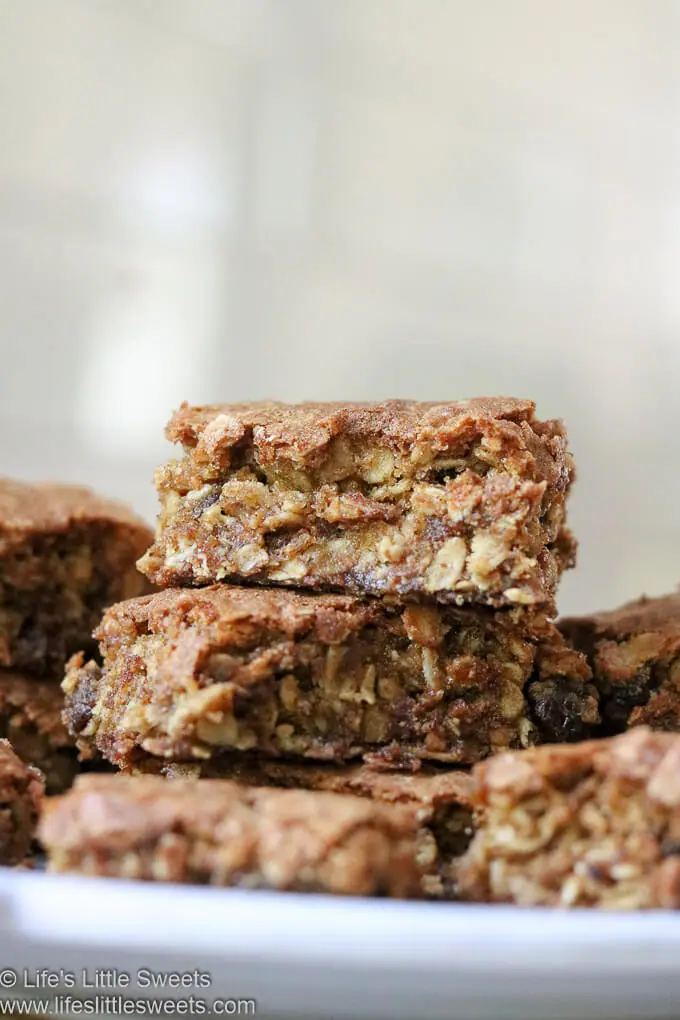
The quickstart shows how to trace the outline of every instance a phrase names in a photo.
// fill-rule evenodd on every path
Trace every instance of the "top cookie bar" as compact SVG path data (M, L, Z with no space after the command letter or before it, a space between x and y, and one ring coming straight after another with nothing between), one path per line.
M574 542L565 527L565 502L574 472L562 423L534 419L534 402L509 398L480 398L443 404L390 401L379 404L285 404L272 402L192 408L184 404L168 423L167 436L184 447L184 457L165 466L156 475L161 504L156 541L139 565L150 579L161 585L202 585L224 580L490 605L551 605L560 571L573 563Z
M123 505L100 497L87 488L54 484L31 484L0 478L0 667L11 667L39 675L60 678L69 655L85 645L92 649L91 633L106 605L148 591L149 585L134 564L153 537L149 527Z

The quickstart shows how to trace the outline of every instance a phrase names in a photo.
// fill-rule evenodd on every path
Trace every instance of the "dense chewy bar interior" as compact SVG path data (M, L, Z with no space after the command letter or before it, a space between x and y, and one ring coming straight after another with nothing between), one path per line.
M422 895L422 867L418 860L422 834L413 812L407 808L379 804L363 798L298 790L279 790L249 787L227 781L181 779L171 782L159 777L81 776L70 792L51 801L41 823L40 838L48 850L51 870L120 877L339 894L414 897Z
M588 657L600 695L604 732L614 734L634 725L647 724L659 730L680 730L680 593L657 598L644 598L612 611L562 621L560 626L567 638Z
M393 604L338 595L307 595L286 591L219 585L197 590L172 589L109 608L97 632L103 665L76 657L70 664L64 685L68 723L85 755L97 750L122 767L147 754L180 761L206 760L234 750L272 756L305 757L337 762L368 755L377 764L407 765L417 758L468 764L502 748L528 746L540 740L582 738L598 720L597 702L585 659L566 646L555 627L539 612Z
M87 489L58 485L34 485L4 479L0 481L0 667L11 667L59 680L68 656L81 649L91 647L91 634L107 604L142 593L149 586L135 568L135 562L153 537L147 526L118 503L100 498Z
M157 472L157 485L162 503L156 541L139 566L158 585L203 585L218 581L243 582L503 606L552 604L558 576L573 561L574 543L565 527L566 499L574 470L561 422L536 420L533 402L507 398L484 398L443 404L390 401L380 404L278 404L274 402L179 409L168 426L168 437L183 446L185 456Z
M680 908L680 734L654 733L644 726L617 737L575 745L534 748L524 752L499 755L476 767L473 801L478 810L478 830L457 872L463 898L514 903L525 906L605 907L615 909Z

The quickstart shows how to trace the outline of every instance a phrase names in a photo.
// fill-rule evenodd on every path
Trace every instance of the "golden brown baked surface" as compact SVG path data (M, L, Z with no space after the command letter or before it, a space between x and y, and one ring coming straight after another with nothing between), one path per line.
M653 732L644 726L617 737L567 746L547 746L522 752L502 754L476 767L473 801L480 814L478 830L457 872L463 898L482 901L510 902L525 906L601 907L611 909L680 908L680 735Z
M561 621L559 626L568 639L588 657L600 695L604 732L613 734L635 725L646 724L655 729L674 731L680 729L680 593L657 598L642 598L612 611Z
M0 667L10 667L52 677L59 677L69 656L80 648L90 647L90 635L105 606L122 598L133 597L148 589L147 581L136 571L135 562L153 538L150 529L124 507L79 487L53 484L37 485L2 479L0 483Z
M574 474L562 423L535 419L533 402L508 398L481 398L440 404L389 401L379 404L283 404L272 402L179 409L168 426L168 438L183 445L184 457L156 473L161 504L156 541L139 565L151 580L160 585L200 585L222 580L462 603L467 602L501 606L542 604L552 611L555 585L562 570L573 563L575 543L565 526L567 494Z
M69 734L63 721L64 696L59 685L52 681L41 681L29 675L10 670L0 670L0 736L9 740L17 754L27 763L35 765L44 774L47 793L59 793L70 785L78 771L77 753L74 740Z
M70 792L47 802L39 833L53 871L76 871L83 874L166 881L356 895L421 896L422 873L418 858L419 829L412 810L379 804L363 798L298 790L252 788L224 780L179 779L172 782L154 776L89 776L80 777Z
M0 738L0 865L13 865L21 863L28 855L33 841L44 792L44 785L41 773L21 760L15 753L9 741Z
M96 749L116 765L128 766L146 753L177 761L208 760L227 751L255 751L266 756L303 757L338 762L369 755L377 763L403 765L422 758L462 763L478 760L495 750L550 739L580 739L599 719L586 660L565 645L555 627L540 613L517 609L503 612L448 606L401 606L337 595L305 595L283 590L244 589L218 585L200 590L173 589L110 607L97 631L104 666L76 657L70 662L64 685L68 723L84 755Z

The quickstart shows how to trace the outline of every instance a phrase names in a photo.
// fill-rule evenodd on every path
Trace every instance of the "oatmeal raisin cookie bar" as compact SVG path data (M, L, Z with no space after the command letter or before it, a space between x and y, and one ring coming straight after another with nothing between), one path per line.
M369 755L375 763L405 765L420 758L468 764L502 748L527 746L538 741L582 739L600 719L586 660L566 646L557 629L540 613L435 606L399 605L338 595L306 595L280 589L248 589L219 585L203 589L171 589L110 607L97 630L103 665L73 657L64 682L67 722L84 756L98 750L112 763L126 768L147 754L178 761L207 761L229 750L340 762Z
M122 878L370 896L421 897L422 870L418 860L419 829L412 811L406 808L379 804L357 797L307 791L253 788L224 780L179 779L173 782L154 776L81 776L68 794L48 800L38 834L47 851L50 870Z
M439 769L424 767L416 772L376 770L365 765L335 766L276 761L233 754L204 763L178 763L150 758L137 764L133 773L163 775L168 779L189 778L227 778L246 785L321 791L365 797L378 802L408 806L414 813L422 832L419 859L424 870L423 891L429 897L456 898L456 870L458 859L469 843L473 830L473 817L470 804L471 780L469 772L461 769Z
M574 542L565 526L567 496L574 472L562 423L535 419L533 401L500 397L441 403L390 401L379 404L284 404L272 402L180 408L168 424L167 437L181 445L185 455L157 472L157 485L162 503L156 541L139 566L157 585L204 585L219 581L243 582L449 602L508 606L541 604L552 610L555 585L562 570L574 561Z
M524 906L598 907L611 909L680 908L680 735L654 732L645 727L639 727L613 738L566 746L548 746L499 755L476 767L473 803L479 812L478 829L458 869L459 888L464 899L513 903Z

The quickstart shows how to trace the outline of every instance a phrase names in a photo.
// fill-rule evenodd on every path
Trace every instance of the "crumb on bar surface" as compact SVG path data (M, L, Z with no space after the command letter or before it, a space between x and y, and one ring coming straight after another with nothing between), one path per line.
M47 851L50 870L112 877L341 894L420 897L422 874L418 858L419 830L413 812L404 807L379 805L363 798L305 791L253 788L225 780L166 779L150 776L80 776L69 793L47 801L38 834Z
M643 726L620 736L568 746L547 746L498 756L474 768L473 802L479 813L478 829L457 870L463 899L513 903L524 906L599 907L611 909L680 908L680 735L654 732Z
M33 841L44 792L44 782L40 771L20 760L8 740L0 739L0 865L15 865L23 862L28 855Z
M423 871L423 892L431 898L456 898L456 869L459 858L472 837L471 778L468 771L460 769L437 769L425 766L414 772L376 770L363 764L340 767L316 764L274 761L241 754L227 754L221 758L202 763L179 763L150 758L140 761L133 770L133 774L164 775L167 779L197 778L226 778L246 785L313 790L366 797L374 801L410 807L423 830L419 858Z
M24 483L0 478L0 667L14 668L52 677L60 675L69 656L82 647L89 647L90 635L105 606L121 599L138 595L149 589L149 585L134 565L153 537L147 525L117 502L99 497L88 489L68 485Z
M338 762L371 755L375 763L403 766L421 758L467 764L499 749L553 739L575 740L587 735L599 718L588 667L582 656L567 647L556 629L542 614L519 609L505 612L447 606L401 606L337 595L304 595L288 591L217 586L203 589L172 589L110 607L97 630L103 666L76 656L70 662L64 683L67 721L83 755L97 750L113 763L125 768L146 753L176 761L207 760L228 750L251 751L274 757L310 758Z
M642 598L612 611L563 620L559 625L566 637L588 657L600 695L604 733L614 734L636 725L648 725L655 729L673 731L680 730L680 593L656 598Z
M156 474L161 504L156 541L139 566L158 585L201 585L223 580L454 602L472 602L498 606L541 604L553 609L554 590L561 571L574 563L575 542L565 526L567 494L575 471L561 422L536 420L533 402L501 397L442 403L389 401L379 404L284 404L273 402L202 407L182 406L169 423L167 435L184 448L184 459L171 462Z
M29 675L10 670L0 670L0 736L8 739L18 756L28 763L36 766L44 774L47 793L57 793L67 788L79 770L74 740L69 734L63 721L64 696L59 685L52 681L41 681Z

